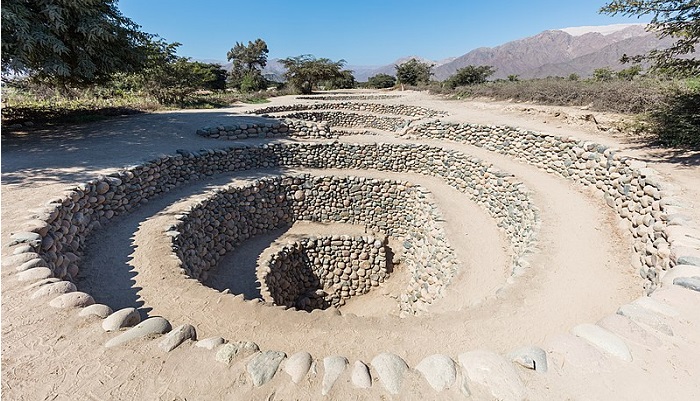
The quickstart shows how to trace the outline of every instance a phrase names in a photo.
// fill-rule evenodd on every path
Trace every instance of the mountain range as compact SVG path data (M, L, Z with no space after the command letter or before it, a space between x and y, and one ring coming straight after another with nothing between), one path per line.
M574 73L584 77L592 74L596 68L610 67L616 70L626 67L620 63L621 57L626 54L630 56L643 54L650 50L669 47L673 42L672 38L659 39L655 33L647 31L644 24L633 25L620 25L600 27L581 27L546 31L534 36L514 41L492 48L478 48L463 55L446 64L436 65L433 69L436 79L441 80L448 78L460 68L470 65L491 65L497 69L492 78L505 78L510 75L517 75L523 78L543 78L549 76L567 76Z
M390 64L381 66L355 66L349 65L345 68L351 70L357 81L362 82L379 73L395 75L395 66L414 58L422 62L433 64L434 79L441 80L448 78L461 68L471 65L491 65L497 70L491 79L505 78L512 74L524 78L542 78L550 76L567 76L575 73L582 77L590 76L596 68L610 67L616 71L626 67L619 61L624 54L631 56L642 54L654 49L668 48L674 41L669 38L659 39L656 33L648 31L645 24L617 24L615 25L576 27L544 31L534 36L516 40L491 48L485 47L474 49L463 55L437 61L429 60L419 56L411 56L403 57ZM262 72L270 79L281 80L285 70L278 59L270 59Z

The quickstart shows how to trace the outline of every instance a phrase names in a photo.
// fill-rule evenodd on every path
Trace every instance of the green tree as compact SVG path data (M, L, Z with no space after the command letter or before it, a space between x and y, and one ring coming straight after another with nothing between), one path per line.
M622 80L631 81L641 74L642 68L642 67L638 65L635 65L628 68L621 70L616 73L618 79Z
M390 75L382 73L376 75L368 78L368 86L380 89L385 88L389 88L393 87L396 83L396 78Z
M568 77L567 79L570 81L579 81L580 77L579 75L575 73L571 73Z
M512 75L508 75L508 81L512 82L516 82L520 80L518 75L514 74L510 74Z
M653 69L686 75L700 75L700 60L694 57L679 57L694 53L696 47L700 42L700 1L696 0L615 0L608 3L600 9L600 12L615 15L619 14L629 16L633 15L640 16L649 15L653 16L648 29L657 32L662 37L669 37L677 39L674 45L667 49L659 50L653 50L645 55L632 57L624 56L622 62L640 62L646 60L651 61Z
M216 81L217 77L210 65L199 62L193 62L186 58L177 56L176 51L180 43L168 43L161 39L156 41L151 41L148 46L148 58L146 66L137 76L137 80L142 88L160 103L165 104L182 104L187 98L198 90L209 89L212 82Z
M421 62L414 58L399 65L395 65L397 81L401 84L411 85L415 86L419 83L428 83L432 74L431 70L434 65Z
M259 38L252 42L250 40L246 46L242 43L236 42L234 46L227 54L227 59L233 63L229 77L230 86L240 89L245 92L267 89L267 81L262 75L262 70L266 65L269 51L266 42Z
M453 88L460 86L465 86L478 84L486 82L487 78L495 72L495 68L491 66L479 66L469 65L469 66L458 69L454 75L447 79L445 83L448 87Z
M207 89L214 90L222 91L226 89L227 71L219 64L215 63L206 64L205 68L209 69L213 77L213 79L206 84Z
M700 109L698 106L700 103L700 90L696 89L692 90L682 91L667 97L666 101L656 110L651 115L652 131L662 145L693 148L700 149Z
M595 81L602 82L606 82L611 81L615 78L615 73L611 68L607 67L602 67L604 68L599 68L594 70L593 74L593 78Z
M66 85L84 85L108 79L114 73L139 71L143 66L146 58L145 47L151 36L140 31L140 27L119 11L115 0L92 0L72 1L50 0L4 0L1 4L2 38L2 74L21 74Z
M269 82L257 71L253 71L244 74L241 80L239 87L240 90L247 93L252 92L259 91L267 88Z
M310 94L319 82L339 78L342 76L341 69L345 63L344 59L335 62L326 58L322 58L318 59L312 55L306 54L281 60L281 62L287 70L284 75L288 83L297 90L304 94Z
M247 46L242 43L237 42L231 50L227 54L228 61L232 61L235 67L239 67L245 71L251 71L255 69L262 70L266 65L269 51L266 42L259 38L253 42L249 41Z
M351 89L356 87L356 82L353 74L351 70L340 70L340 76L329 80L324 83L325 89Z

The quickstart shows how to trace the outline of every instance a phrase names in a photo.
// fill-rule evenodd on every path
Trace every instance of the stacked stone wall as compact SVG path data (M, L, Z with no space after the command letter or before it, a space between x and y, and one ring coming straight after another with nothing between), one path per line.
M332 101L351 101L374 100L380 100L393 99L402 97L402 95L340 95L332 96L318 95L313 96L297 96L296 99L301 100L309 100Z
M166 157L91 181L72 189L64 196L51 201L45 211L35 216L37 221L29 229L37 235L15 239L21 242L32 242L38 255L57 277L72 279L76 276L86 236L115 216L125 213L152 198L188 181L225 172L274 167L347 168L419 173L443 178L448 184L468 194L494 217L511 242L514 253L514 270L521 264L520 258L532 242L537 222L536 213L523 186L513 179L477 159L455 152L427 146L376 144L276 144L253 147L207 150L194 153L184 151L177 155ZM440 295L435 288L434 277L447 274L442 269L451 269L455 262L452 253L439 244L447 242L443 235L409 238L404 243L408 261L422 267L402 301L408 314L422 309ZM396 236L407 236L406 228L396 228L376 218L377 230ZM415 218L410 224L420 226L433 219L439 219L434 206L428 205L430 216L424 214L422 219ZM403 200L395 199L399 208Z
M293 223L298 220L343 223L361 225L374 232L381 232L400 240L405 247L403 262L411 275L410 284L402 298L401 310L412 313L419 306L423 308L440 296L458 268L458 263L439 223L441 217L435 206L420 187L414 187L410 183L354 177L302 176L266 178L244 187L233 187L219 190L184 214L180 222L169 231L175 253L182 262L186 275L201 280L206 280L209 271L217 265L221 257L247 239ZM284 288L290 293L272 293L274 301L284 300L283 305L293 298L295 302L300 294L291 290L288 283ZM341 283L337 300L332 293L329 300L343 301L342 292L353 289L351 283ZM372 272L369 283L383 281L384 275L374 277ZM325 276L329 273L317 272L317 277ZM265 276L269 271L265 271L261 283L266 284Z
M434 117L446 113L418 106L399 104L362 103L352 102L338 102L336 103L324 103L298 104L274 106L270 106L254 110L249 113L253 114L266 115L264 114L296 111L319 110L344 110L355 111L407 116L411 117L422 118Z
M664 185L656 172L646 167L645 163L621 155L614 150L596 143L534 132L507 126L492 126L450 123L437 120L408 128L402 135L409 137L446 139L478 146L534 165L546 171L559 175L588 186L593 186L599 190L606 202L625 222L634 239L633 248L636 255L634 263L645 280L645 288L649 293L657 287L660 272L667 269L673 264L671 247L667 239L666 230L668 216L666 209L668 201L664 199Z
M309 138L336 138L342 135L347 135L345 131L334 130L325 122L316 122L287 119L282 121L262 124L222 124L211 127L204 127L196 131L196 135L217 139L234 140L238 140L250 138L265 138L286 137Z
M368 293L371 289L380 285L389 275L386 253L386 238L381 239L374 236L333 235L332 236L304 238L284 246L263 263L263 269L259 274L263 299L272 299L274 303L303 310L324 309L330 306L339 307L352 297Z
M283 118L294 119L315 122L324 122L333 127L378 129L392 132L408 126L410 120L402 118L396 117L379 116L370 114L364 114L348 112L330 111L307 112L301 111L300 112L288 113L280 116Z

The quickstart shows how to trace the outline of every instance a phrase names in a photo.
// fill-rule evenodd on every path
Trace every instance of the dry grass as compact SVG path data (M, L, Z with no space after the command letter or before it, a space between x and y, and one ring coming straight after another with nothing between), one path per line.
M547 105L570 106L587 106L594 110L630 114L638 114L647 113L655 109L666 100L668 94L679 89L684 83L677 81L667 81L647 78L629 81L623 80L617 80L601 82L589 80L579 81L556 78L527 80L513 82L507 81L490 82L484 84L458 88L454 91L454 95L459 98L476 97L484 97L500 100L510 100L518 102L530 102Z

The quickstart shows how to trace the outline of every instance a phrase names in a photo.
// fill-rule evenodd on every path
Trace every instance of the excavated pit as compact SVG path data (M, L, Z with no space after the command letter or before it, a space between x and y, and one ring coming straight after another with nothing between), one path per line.
M262 178L249 185L219 188L191 208L170 231L176 256L181 260L184 273L206 285L211 272L216 272L223 257L232 250L246 246L244 242L294 224L299 221L356 226L355 231L372 234L309 236L261 254L256 271L261 298L274 304L308 311L343 306L350 298L365 294L384 283L393 269L394 254L388 244L390 238L404 245L401 264L413 279L397 297L405 310L417 302L429 303L440 296L443 287L447 286L457 268L452 249L446 241L439 214L424 189L405 182L356 177L315 176L305 175ZM433 291L429 294L420 294L429 281Z
M263 262L259 276L264 289L263 296L276 304L308 311L342 306L352 297L363 295L382 284L389 276L392 261L387 260L387 239L373 236L334 235L322 237L311 237L292 242L284 246Z

